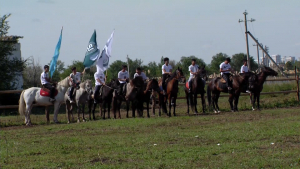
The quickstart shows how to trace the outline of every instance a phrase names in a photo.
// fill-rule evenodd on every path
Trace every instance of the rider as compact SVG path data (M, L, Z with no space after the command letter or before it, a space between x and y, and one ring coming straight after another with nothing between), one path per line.
M166 64L162 65L162 83L163 93L165 96L166 92L166 88L165 81L170 74L172 73L172 67L173 66L169 65L169 58L165 57L167 58L164 58L164 63Z
M55 83L50 80L48 72L49 72L49 67L50 66L46 65L44 67L44 72L41 73L41 78L40 76L41 83L43 87L49 89L50 91L50 102L54 102L55 101L54 97L55 91L55 87L50 83Z
M126 83L129 79L129 75L127 71L127 65L123 65L122 68L122 69L118 74L118 79L120 83L120 87L118 92L120 96L121 95L123 94L123 88Z
M95 72L94 76L95 80L95 86L94 101L95 104L100 101L99 100L98 98L100 97L96 97L100 94L100 90L103 85L105 85L105 76L103 72L104 71L100 71L100 70L96 72Z
M148 79L144 72L142 72L140 67L137 67L136 69L136 73L134 74L134 78L138 77L142 77L144 81L144 82Z
M81 75L85 73L85 68L84 70L81 74L81 72L77 72L76 69L76 67L72 67L72 73L70 75L69 81L70 80L72 84L71 86L71 90L69 90L69 99L71 104L73 101L73 92L75 87L78 88L80 83L81 83Z
M192 80L194 77L194 76L197 72L199 67L196 63L196 59L192 59L192 63L189 67L190 76L188 81L189 89L189 94L191 92L192 84Z
M230 58L226 58L225 61L220 64L220 71L222 76L226 82L226 84L228 88L228 90L232 90L232 86L230 80L230 71L232 70L230 64L231 59Z
M243 61L243 65L241 67L240 73L244 73L249 72L249 69L247 65L247 59L244 59ZM246 92L249 93L251 92L248 90L248 80L246 81L247 85L246 84L247 88Z

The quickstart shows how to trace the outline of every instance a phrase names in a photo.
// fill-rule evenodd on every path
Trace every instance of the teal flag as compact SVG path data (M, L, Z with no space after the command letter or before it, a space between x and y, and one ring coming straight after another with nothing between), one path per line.
M100 51L97 47L96 35L96 31L94 29L94 32L91 37L85 54L85 58L83 63L85 68L88 68L95 64L95 63L99 56Z
M50 76L51 78L53 74L56 69L58 57L60 52L61 43L62 39L62 30L64 29L61 29L61 33L59 39L59 40L56 46L54 56L53 55L50 65L49 73L50 71Z

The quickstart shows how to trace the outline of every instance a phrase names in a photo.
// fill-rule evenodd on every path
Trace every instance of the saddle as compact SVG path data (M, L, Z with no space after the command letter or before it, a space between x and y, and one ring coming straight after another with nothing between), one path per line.
M50 97L50 90L46 88L42 87L44 88L41 88L40 93L41 96ZM55 92L54 96L56 96L58 94L58 90L56 89L55 88Z
M220 77L220 81L221 83L226 84L226 80L222 77ZM232 82L232 76L230 76L229 80Z

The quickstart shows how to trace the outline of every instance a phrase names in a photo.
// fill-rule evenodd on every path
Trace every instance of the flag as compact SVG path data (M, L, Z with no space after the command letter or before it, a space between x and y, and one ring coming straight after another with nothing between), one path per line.
M95 64L95 63L99 57L100 50L97 47L96 35L96 31L94 29L94 32L91 37L85 54L85 58L83 63L85 68L88 68Z
M110 37L107 41L102 51L100 56L97 61L96 65L97 69L97 72L102 71L103 73L106 69L107 70L109 62L109 58L111 57L111 48L113 40L114 32L115 31L113 31Z
M59 40L56 46L54 55L51 61L50 66L49 73L50 71L50 76L51 78L53 74L56 69L57 60L60 52L61 43L62 39L62 32L63 28L61 29L61 33L59 39Z

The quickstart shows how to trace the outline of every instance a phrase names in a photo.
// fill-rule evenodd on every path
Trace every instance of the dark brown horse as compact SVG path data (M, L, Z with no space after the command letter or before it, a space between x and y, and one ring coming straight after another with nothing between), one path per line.
M171 108L173 104L173 115L176 116L175 112L177 95L179 89L178 88L178 81L185 83L185 78L183 74L182 69L178 67L170 76L167 80L167 86L166 95L162 95L161 91L159 95L159 100L160 108L162 107L164 112L168 114L169 117L171 117ZM168 98L169 112L170 113L167 113L166 106L166 102ZM159 82L159 86L163 85L162 84L162 80L160 78ZM161 112L159 108L159 115L161 115Z
M191 104L191 108L193 113L196 114L198 113L197 108L197 94L200 94L201 96L202 104L202 108L203 114L205 111L205 99L204 94L205 81L207 80L207 76L205 68L205 65L203 68L199 68L198 72L195 74L193 79L192 80L192 86L191 91L189 94L188 82L187 82L185 86L185 90L187 105L187 112L189 115L189 104Z
M238 106L238 101L241 91L242 93L243 87L245 84L246 86L246 82L252 73L248 72L247 73L243 73L239 75L233 75L232 78L233 83L232 84L232 89L229 93L229 101L231 109L231 111L238 111L237 104ZM210 83L208 84L207 89L207 94L209 105L210 107L212 102L213 108L215 113L220 113L218 104L218 100L221 92L228 93L228 89L226 84L222 82L220 77L219 77L212 79ZM234 104L233 106L233 102L234 100Z
M132 108L132 117L135 117L135 111L137 110L139 117L142 117L143 107L144 87L144 81L142 77L137 77L133 79L127 84L126 95L125 97L127 106L127 114L126 116L128 119L129 115L129 106L131 102Z
M113 82L115 81L112 81L106 85L103 85L100 92L99 91L99 96L93 96L98 98L100 101L99 105L100 113L100 118L101 116L104 120L105 118L106 108L107 106L108 114L108 118L110 118L110 113L111 105L113 94L114 89L111 87ZM93 118L95 121L95 109L97 104L94 103L92 112L93 114Z
M257 109L260 109L259 103L260 99L260 94L263 89L263 85L266 80L267 76L277 76L278 74L277 72L272 69L268 67L264 67L260 73L258 74L254 74L249 77L249 90L251 91L250 98L252 106L252 110L255 110L255 103L257 100ZM252 94L255 97L253 98L252 99Z

